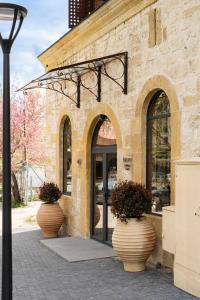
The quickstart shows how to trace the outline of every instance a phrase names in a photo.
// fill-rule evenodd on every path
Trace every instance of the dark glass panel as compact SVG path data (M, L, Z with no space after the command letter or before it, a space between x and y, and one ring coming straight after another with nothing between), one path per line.
M108 199L109 197L111 192L117 182L117 154L115 153L110 153L108 154L107 155L107 167L108 167L107 171L107 175L108 195Z
M71 195L72 174L72 170L71 169L72 165L71 140L71 124L69 119L66 119L63 130L63 193L67 195Z
M154 197L153 201L152 212L158 213L162 213L162 207L165 206L170 205L170 184L171 172L170 168L171 154L171 138L170 119L169 102L166 95L163 91L157 98L152 100L149 111L150 115L148 115L148 130L147 165L147 185L149 189L151 189Z
M103 154L96 154L92 157L94 157L94 211L93 215L94 221L94 237L98 239L98 240L102 240L103 238L103 202L104 198L103 179Z
M110 153L108 154L107 155L107 187L108 193L107 198L108 196L107 203L107 207L108 229L107 238L109 243L111 244L113 231L116 225L116 219L111 212L111 209L109 201L109 197L112 190L117 182L117 154L115 153Z
M116 137L114 129L109 119L105 117L104 118L97 126L96 131L95 130L94 137L93 146L107 146L116 145Z
M160 92L155 98L150 105L149 109L148 118L160 117L161 116L164 114L169 114L170 112L170 107L167 95L163 92Z
M103 202L103 155L101 154L97 154L93 157L95 157L94 170L94 175L95 183L94 187L95 191L94 190L95 198L95 203L97 203L102 204Z

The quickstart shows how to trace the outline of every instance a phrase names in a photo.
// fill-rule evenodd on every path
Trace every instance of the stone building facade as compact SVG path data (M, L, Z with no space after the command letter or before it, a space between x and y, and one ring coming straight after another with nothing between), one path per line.
M198 0L123 0L110 0L75 27L39 56L39 59L47 71L59 67L66 66L124 52L128 52L128 91L125 95L120 86L106 76L102 76L101 83L101 102L96 101L95 96L88 90L81 87L80 108L73 102L63 95L52 91L47 91L46 102L46 141L48 146L46 152L49 158L48 175L49 180L56 181L62 189L63 183L63 130L66 119L70 122L71 130L71 188L70 195L64 195L60 203L66 216L66 230L68 234L90 237L91 233L91 204L92 174L94 166L92 162L92 150L93 136L100 116L105 116L111 123L115 131L117 152L117 180L127 179L146 184L148 174L147 169L148 155L147 146L148 142L147 137L147 117L151 101L159 91L163 92L168 101L170 107L168 124L170 130L170 168L164 176L170 180L170 205L176 207L176 182L175 161L180 160L198 159L200 155L200 31L199 25L200 5ZM148 216L156 229L157 237L157 247L151 258L151 262L169 266L173 265L174 255L162 249L162 214L153 213ZM108 61L108 68L112 77L119 77L123 72L123 66L118 60ZM83 76L88 85L92 85L95 81L94 74L90 71ZM76 89L66 83L70 95L75 95ZM188 290L197 295L200 292L198 288ZM162 172L156 175L157 180L162 180Z

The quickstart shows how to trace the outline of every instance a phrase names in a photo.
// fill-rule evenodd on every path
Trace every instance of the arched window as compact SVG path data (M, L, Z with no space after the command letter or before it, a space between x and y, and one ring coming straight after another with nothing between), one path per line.
M71 123L69 119L70 118L66 118L63 129L63 193L66 195L71 195L72 179L72 156L71 149L72 151L71 138Z
M101 115L100 118L100 119L95 129L95 131L93 137L93 146L111 146L116 145L116 137L114 129L111 122L110 121L105 115Z
M147 188L152 191L154 197L153 201L152 210L153 213L162 213L162 207L170 205L170 189L171 169L170 165L171 157L171 139L170 116L170 106L168 98L166 94L162 90L158 91L150 102L147 114Z

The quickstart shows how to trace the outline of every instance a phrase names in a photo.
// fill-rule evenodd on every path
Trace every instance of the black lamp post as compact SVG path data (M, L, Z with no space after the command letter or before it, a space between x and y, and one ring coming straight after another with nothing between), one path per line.
M2 221L2 296L1 300L12 300L12 238L11 215L11 158L10 151L11 153L10 138L10 53L12 45L19 32L24 18L27 14L27 10L23 7L18 5L5 3L0 3L0 21L11 21L11 27L10 32L7 38L3 38L0 32L0 43L2 48L3 54L3 162L2 160L3 168L3 198Z

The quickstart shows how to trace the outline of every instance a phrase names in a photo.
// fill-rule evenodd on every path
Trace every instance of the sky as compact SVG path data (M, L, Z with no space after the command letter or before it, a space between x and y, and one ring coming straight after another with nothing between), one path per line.
M28 11L27 17L25 18L21 29L12 47L10 60L11 72L11 82L15 81L14 85L21 86L41 75L45 72L43 67L36 57L40 54L68 31L68 0L16 0L18 1L12 0L10 1L1 1L1 3L15 3L25 7ZM0 83L2 83L2 64L3 56L0 54ZM1 21L0 26L0 31L4 37L3 31L6 31Z

